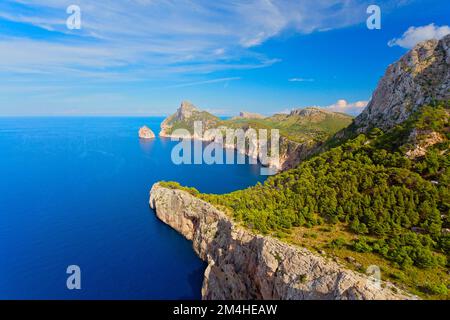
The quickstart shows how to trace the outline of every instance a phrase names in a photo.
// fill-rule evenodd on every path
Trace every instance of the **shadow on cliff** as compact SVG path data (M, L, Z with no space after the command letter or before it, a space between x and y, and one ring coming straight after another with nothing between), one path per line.
M205 298L210 299L258 299L269 298L261 294L261 279L257 269L264 269L264 266L258 265L260 252L263 246L264 240L262 237L254 236L243 230L233 230L233 223L225 219L219 219L217 226L217 230L212 241L208 244L208 251L214 260L215 264L211 268L208 281L210 283L208 291ZM263 282L274 284L274 277L265 275L264 276ZM215 286L213 289L210 284Z
M338 269L334 277L328 278L330 273L323 274L322 268L316 259L310 259L302 254L297 256L295 249L286 244L282 247L266 242L275 241L261 236L256 236L245 230L233 226L231 221L224 219L219 219L217 226L217 230L212 241L208 245L207 249L209 254L214 261L207 279L208 283L204 298L209 299L255 300L268 299L276 300L283 299L308 300L310 299L319 300L350 299L358 298L359 294L351 287L344 291L339 293L339 288L343 275ZM323 286L323 281L331 282L326 292L319 288ZM299 265L297 259L306 259L303 264ZM301 266L307 268L301 271Z

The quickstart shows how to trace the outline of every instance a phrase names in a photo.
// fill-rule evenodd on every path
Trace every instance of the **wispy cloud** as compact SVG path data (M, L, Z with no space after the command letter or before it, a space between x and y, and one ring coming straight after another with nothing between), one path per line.
M335 103L331 105L323 107L324 108L330 111L344 113L352 115L357 115L362 112L367 105L369 101L359 101L351 103L350 103L346 100L342 99L340 100L339 100Z
M174 88L189 87L203 85L210 84L219 83L223 82L228 83L231 81L236 81L242 79L239 77L230 77L226 78L222 78L200 81L185 83L178 84L165 87L166 88Z
M389 41L388 44L390 46L398 46L409 49L413 48L418 43L426 40L435 39L439 40L446 36L446 35L450 34L450 29L449 25L437 26L434 24L429 24L429 25L417 27L412 26L399 38L395 38Z
M269 66L278 61L275 57L270 57L254 52L253 48L288 30L304 33L339 28L363 21L365 17L364 10L368 2L353 0L315 0L293 1L270 0L227 1L177 0L136 0L122 1L110 0L98 1L76 0L69 2L79 5L82 11L82 30L68 30L65 23L67 2L55 0L4 0L0 5L0 19L35 27L48 32L46 37L12 37L0 36L0 52L1 56L0 71L23 73L27 71L34 72L48 72L54 76L63 75L71 77L95 77L97 73L103 80L110 74L113 78L120 74L139 79L157 78L172 73L199 74L239 68L257 68Z
M311 78L291 78L287 80L290 82L314 82L315 80Z

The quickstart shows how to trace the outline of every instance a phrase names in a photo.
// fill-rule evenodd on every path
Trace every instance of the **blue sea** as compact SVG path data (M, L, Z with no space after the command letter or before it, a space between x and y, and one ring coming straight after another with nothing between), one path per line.
M190 242L158 220L148 205L149 191L153 183L162 180L173 180L209 193L225 193L250 186L265 179L260 174L260 165L174 165L171 160L171 151L176 142L158 138L147 142L138 139L137 133L140 126L147 124L157 135L162 118L75 117L67 118L50 117L46 118L0 118L0 299L199 299L205 265L194 253ZM66 283L68 276L66 270L69 265L78 265L81 270L81 290L67 290Z

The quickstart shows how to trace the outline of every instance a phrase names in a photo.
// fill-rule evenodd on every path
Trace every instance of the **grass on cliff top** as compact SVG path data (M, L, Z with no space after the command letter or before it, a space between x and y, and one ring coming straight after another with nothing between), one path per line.
M371 252L356 252L352 245L361 237L349 231L346 226L342 224L334 225L315 226L310 228L302 227L295 228L292 232L285 234L274 233L273 235L281 240L310 250L326 257L329 257L350 269L358 272L365 273L369 266L376 266L380 268L382 280L393 283L398 287L425 299L449 300L450 296L446 287L450 280L447 268L442 266L438 266L428 269L423 269L412 266L410 267L402 268L388 261L379 255Z
M161 181L157 183L162 187L173 190L181 190L187 192L192 195L194 196L198 196L201 194L200 193L196 188L192 187L186 187L181 185L177 182L171 181Z

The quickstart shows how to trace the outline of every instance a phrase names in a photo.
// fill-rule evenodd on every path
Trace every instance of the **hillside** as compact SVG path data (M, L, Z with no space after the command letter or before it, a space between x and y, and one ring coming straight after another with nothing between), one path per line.
M225 195L199 195L205 200L222 208L245 226L260 233L274 235L287 241L319 251L324 251L347 260L356 268L362 270L372 264L381 266L385 277L395 282L406 285L414 293L434 296L447 297L448 291L446 287L450 280L447 270L447 261L450 251L450 224L448 218L450 206L450 176L448 148L449 142L449 103L433 106L426 106L420 109L409 118L404 127L385 133L375 129L367 135L360 136L326 152L301 163L298 167L268 179L265 184ZM418 128L431 128L443 136L443 140L427 150L426 156L411 161L403 151L410 147L408 135L403 134Z
M342 114L328 111L317 108L310 108L294 110L290 114L282 115L276 115L265 118L256 114L241 112L240 116L226 120L222 120L215 116L205 111L200 110L189 102L183 102L177 112L165 119L161 126L160 136L171 137L176 129L187 129L192 137L194 134L194 124L197 120L202 122L202 128L203 132L209 129L219 128L242 129L246 131L251 128L256 130L261 129L279 129L281 138L280 141L280 162L278 169L286 170L295 167L298 163L312 154L315 150L320 145L334 134L347 126L352 122L352 117ZM247 155L254 157L258 157L258 151L254 154L250 154L249 150L246 150ZM206 139L202 137L195 136L196 139Z
M450 132L449 122L450 108L448 77L450 60L449 35L442 40L422 43L409 52L398 62L391 65L379 85L367 109L346 129L340 132L334 140L334 148L303 161L297 168L279 174L256 186L224 195L212 195L200 194L193 189L189 192L221 209L243 226L258 233L271 235L285 241L311 250L345 264L350 268L363 272L371 265L380 266L382 279L388 279L411 292L426 298L448 299L450 279L449 263L450 253L450 166L449 146ZM409 61L409 68L403 69L405 61ZM422 83L429 78L426 90Z
M301 143L309 141L319 142L323 142L335 133L349 125L352 121L352 117L348 115L339 113L331 112L324 109L316 108L307 108L294 110L289 114L278 114L262 119L242 119L236 118L223 122L223 125L231 127L240 127L245 128L249 127L256 128L271 128L280 130L280 134L292 141Z
M216 127L220 120L219 118L205 111L197 109L194 105L187 101L183 101L180 107L176 113L166 118L161 125L161 129L160 136L171 136L174 131L178 129L184 129L189 131L192 136L194 133L194 123L197 121L201 121L203 124L205 130Z
M241 112L239 116L227 120L223 120L205 111L199 109L189 102L183 101L177 112L165 119L161 126L161 136L170 136L173 131L177 129L186 129L193 135L195 121L202 121L204 130L221 127L249 129L247 128L262 129L279 129L282 136L292 141L303 143L307 141L322 142L338 131L348 126L352 121L352 117L341 113L337 113L318 108L309 108L293 110L290 114L277 114L266 118L260 115L245 112Z

